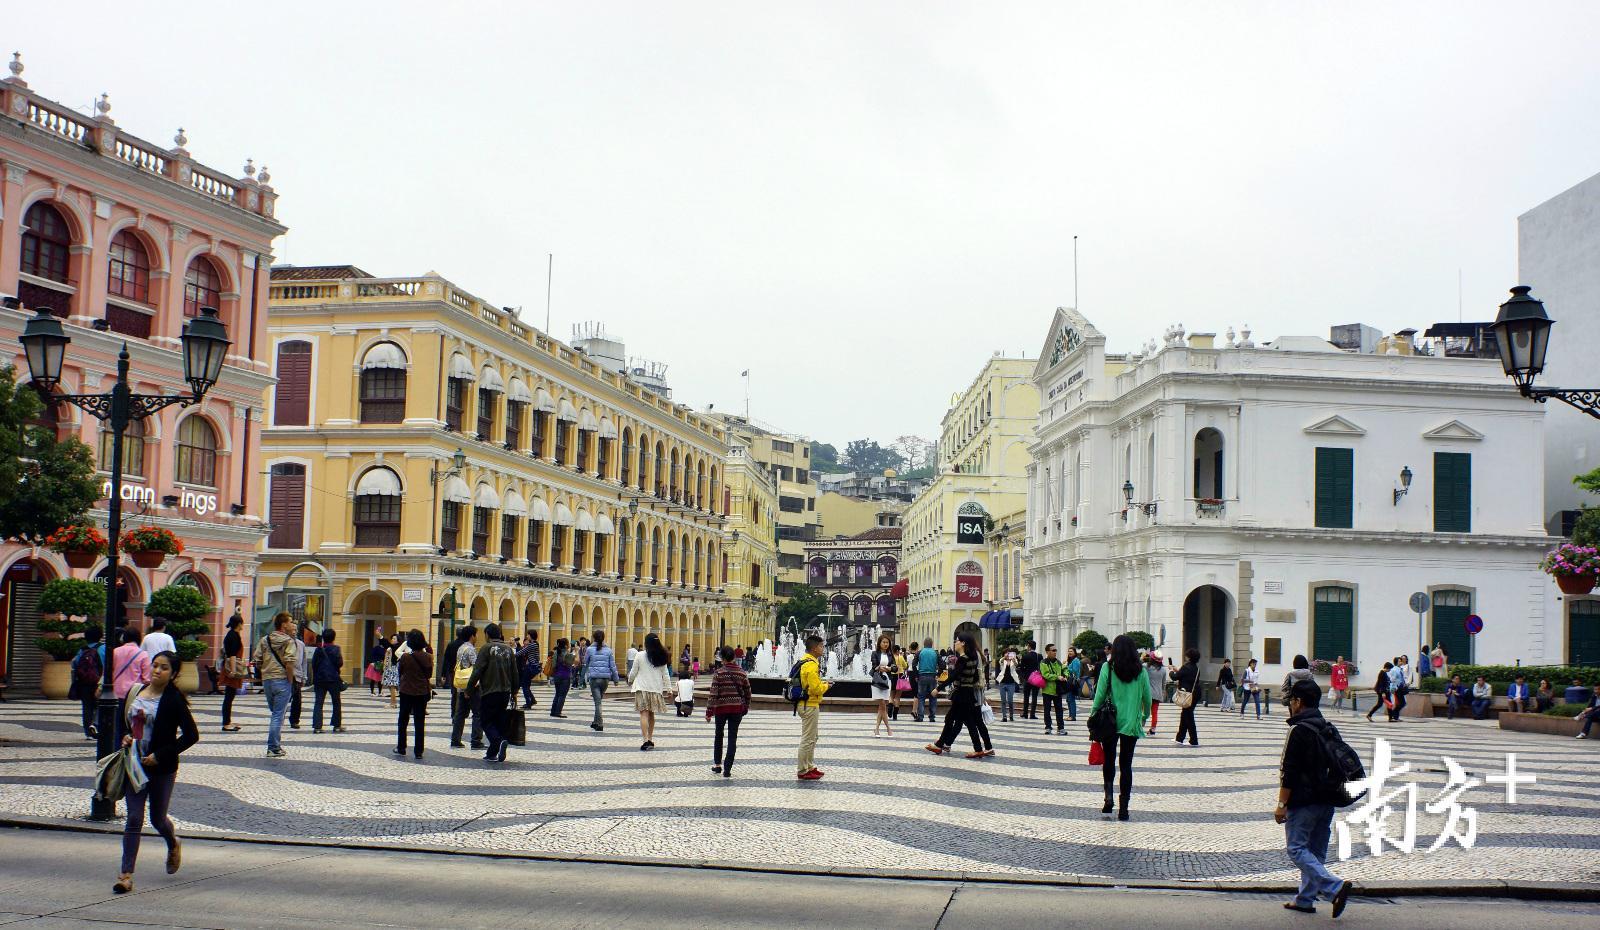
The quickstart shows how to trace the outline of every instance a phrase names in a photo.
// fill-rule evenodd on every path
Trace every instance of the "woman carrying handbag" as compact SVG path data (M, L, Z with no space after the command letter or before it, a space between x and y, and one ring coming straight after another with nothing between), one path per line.
M179 755L197 742L200 736L187 700L173 681L183 662L175 652L163 651L151 660L150 682L130 688L120 711L125 733L121 743L123 750L134 748L146 779L140 789L134 790L134 778L124 782L127 817L123 834L121 868L113 890L117 895L133 892L133 877L148 806L150 822L167 843L166 872L174 875L180 868L182 847L168 813L176 778Z
M1120 756L1120 793L1117 820L1128 821L1131 794L1133 753L1138 740L1144 732L1144 722L1149 714L1152 700L1149 677L1141 665L1137 647L1125 633L1113 640L1110 660L1102 666L1090 712L1090 734L1102 747L1103 761L1104 802L1101 813L1110 814L1113 809L1113 786ZM1109 711L1102 715L1101 710L1109 707Z
M1195 703L1198 693L1200 651L1195 648L1190 648L1184 653L1185 664L1176 671L1177 690L1173 693L1172 704L1180 710L1180 721L1175 741L1180 744L1184 744L1184 735L1188 733L1188 744L1195 747L1199 746L1195 714Z

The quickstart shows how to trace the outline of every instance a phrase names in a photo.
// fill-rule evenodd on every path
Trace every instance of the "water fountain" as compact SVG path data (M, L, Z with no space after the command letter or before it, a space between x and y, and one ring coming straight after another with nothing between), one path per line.
M869 692L866 686L871 680L870 657L882 628L876 625L858 627L853 635L849 627L842 623L836 625L830 637L826 621L802 632L797 621L790 617L776 642L765 640L758 647L751 674L752 684L757 693L780 694L794 663L804 652L804 637L811 634L822 635L828 641L822 662L821 672L825 680L846 686L833 688L829 694L848 697L867 697Z

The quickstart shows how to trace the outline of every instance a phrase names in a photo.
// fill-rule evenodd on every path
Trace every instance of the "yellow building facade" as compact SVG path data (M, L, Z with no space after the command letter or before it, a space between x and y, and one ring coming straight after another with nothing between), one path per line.
M903 567L909 588L901 623L904 640L932 638L937 646L947 644L959 629L976 629L979 618L989 609L999 582L999 561L991 553L989 535L1002 525L997 517L1025 511L1027 499L1028 444L1038 416L1040 398L1031 378L1037 360L992 357L965 391L955 398L942 421L937 459L938 476L903 514Z
M851 536L879 527L900 525L900 517L909 505L896 500L855 498L829 491L818 495L816 505L819 538Z
M816 507L818 490L810 478L810 442L802 437L770 431L739 416L712 413L727 429L730 443L745 446L750 457L770 474L774 480L778 496L778 568L774 592L780 600L789 598L794 587L806 583L805 544L817 538L819 518Z
M270 290L269 335L277 378L263 435L265 510L272 526L258 573L265 598L313 590L325 593L324 613L348 651L396 630L421 629L436 643L457 623L498 621L511 637L537 635L543 647L603 630L619 651L657 631L675 655L686 644L701 657L739 629L728 629L725 460L724 427L659 396L436 275L379 279L350 266L274 268Z
M726 642L748 647L774 635L775 590L778 560L777 533L778 500L777 482L743 445L733 445L728 452L725 474L728 495L726 541L729 559L726 592L728 601Z

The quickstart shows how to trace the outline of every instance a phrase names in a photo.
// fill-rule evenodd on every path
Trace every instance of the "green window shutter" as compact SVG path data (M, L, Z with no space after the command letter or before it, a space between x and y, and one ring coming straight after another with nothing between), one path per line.
M1435 452L1434 457L1434 519L1436 532L1453 532L1466 533L1471 531L1471 454L1466 453Z
M1473 660L1472 644L1474 638L1465 630L1465 618L1471 614L1470 596L1467 592L1443 590L1435 592L1433 599L1431 643L1443 644L1451 664L1470 664Z
M1348 588L1318 588L1314 600L1314 620L1313 653L1309 658L1333 661L1338 655L1354 658L1353 633L1353 597Z
M1349 528L1353 526L1353 450L1346 448L1320 448L1315 449L1315 526L1331 528Z
M1569 601L1568 649L1568 664L1576 666L1600 666L1600 601Z

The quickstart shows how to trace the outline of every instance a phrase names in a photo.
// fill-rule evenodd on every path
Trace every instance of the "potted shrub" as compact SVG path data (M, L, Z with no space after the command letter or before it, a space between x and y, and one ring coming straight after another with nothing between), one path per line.
M44 635L35 640L35 645L52 660L41 667L41 691L46 698L63 699L67 697L71 682L70 660L79 652L83 631L89 618L102 616L106 606L106 587L101 583L82 579L60 578L48 582L41 591L38 607L43 615L38 628Z
M97 558L108 551L108 542L103 533L89 523L75 523L60 527L46 538L46 545L53 550L62 554L68 565L73 568L87 568L93 565Z
M1593 590L1600 575L1600 551L1594 547L1565 543L1548 552L1540 564L1541 569L1555 578L1558 587L1568 595L1585 594Z
M188 694L198 690L200 678L197 661L206 650L207 644L200 638L210 631L211 626L206 617L216 609L197 588L189 585L168 585L152 592L145 608L146 615L152 617L160 616L167 620L167 631L176 639L177 652L185 663L178 679L179 688Z
M134 564L142 568L158 568L167 556L180 554L184 550L181 540L168 530L153 526L143 526L124 532L118 541L120 549L129 554Z

